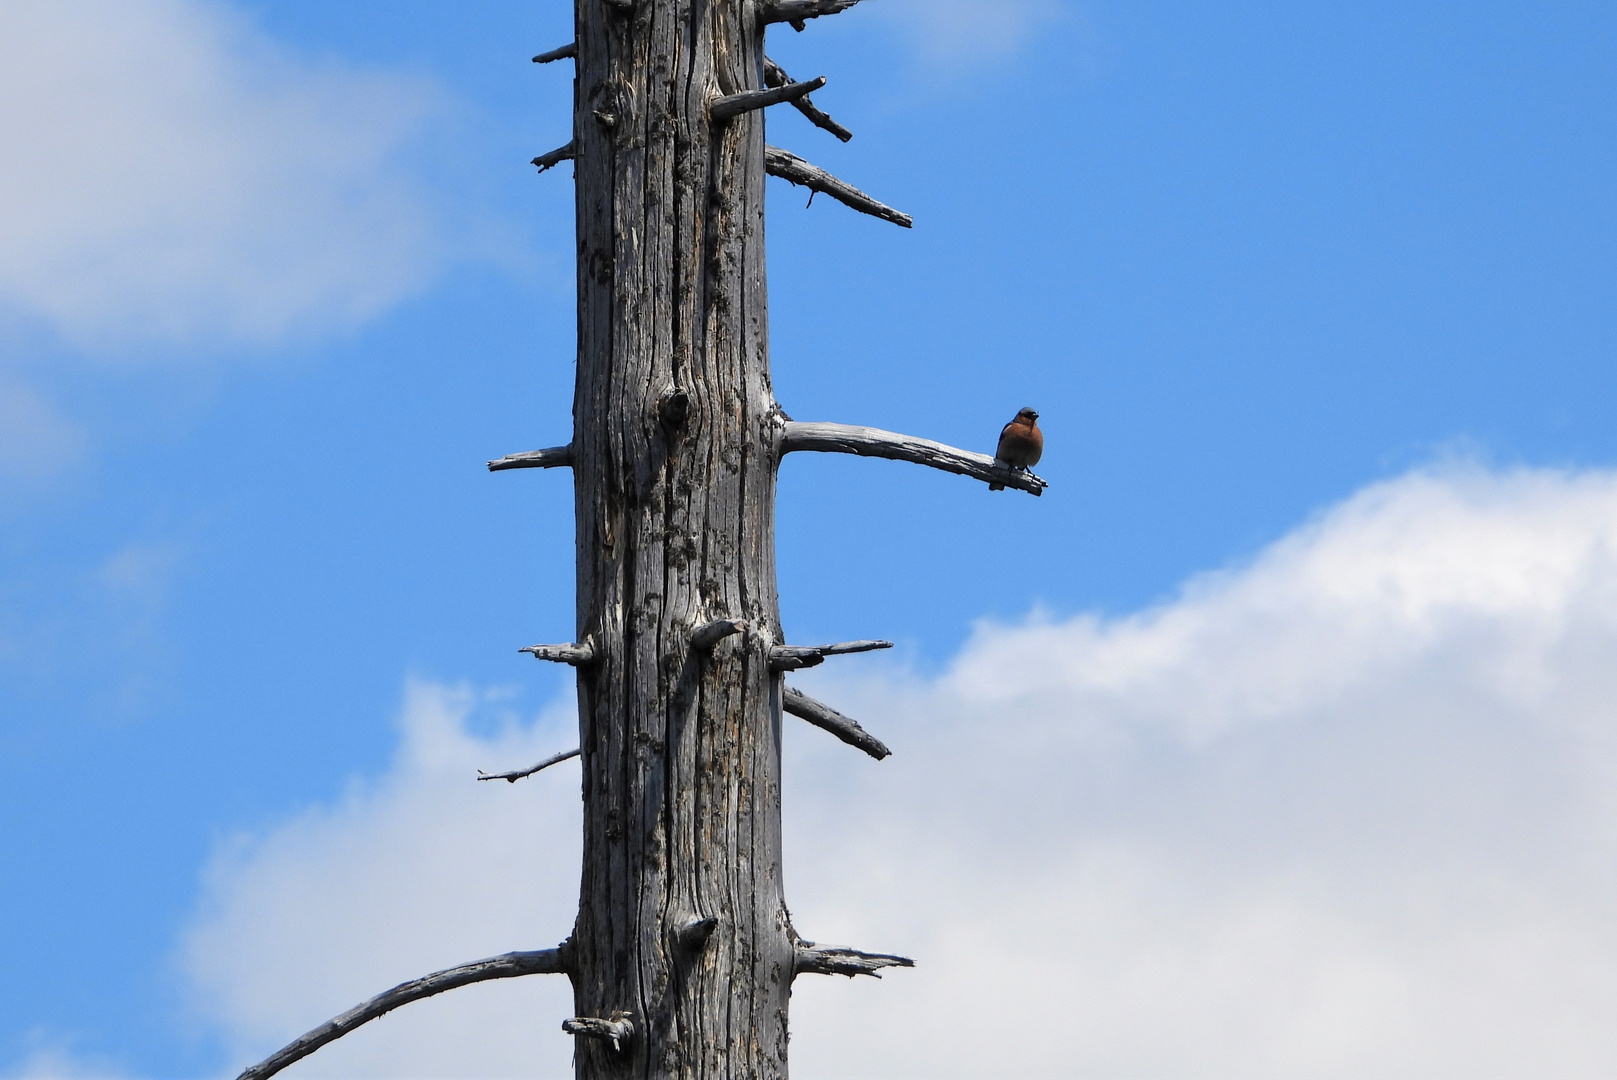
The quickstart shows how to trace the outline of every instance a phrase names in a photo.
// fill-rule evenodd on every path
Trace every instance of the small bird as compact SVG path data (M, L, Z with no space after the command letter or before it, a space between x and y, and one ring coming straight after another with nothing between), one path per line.
M1023 472L1038 463L1042 455L1044 437L1037 425L1038 413L1031 408L1022 408L1011 422L1005 425L1001 432L995 454L995 464ZM1000 483L990 483L989 487L991 491L1003 490L1005 485Z

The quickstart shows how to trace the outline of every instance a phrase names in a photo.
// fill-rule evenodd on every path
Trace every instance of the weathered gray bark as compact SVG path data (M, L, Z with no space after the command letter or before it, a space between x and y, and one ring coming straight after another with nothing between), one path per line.
M797 954L780 883L780 682L769 666L769 648L780 639L775 583L773 517L779 421L769 382L763 210L763 112L747 111L715 123L709 102L761 87L763 23L756 0L643 0L623 8L582 0L576 6L577 46L573 153L577 193L579 338L572 447L577 535L577 640L594 640L594 661L578 673L585 832L580 911L572 942L576 1016L607 1025L574 1024L578 1077L782 1077L786 1074L787 1004ZM715 619L747 624L705 650L693 647L692 633Z
M511 954L407 983L315 1029L242 1075L259 1080L391 1008L470 981L563 971L573 982L576 1014L562 1026L575 1037L579 1078L785 1078L788 997L797 974L877 975L907 958L803 942L791 926L781 889L780 746L783 708L880 760L890 751L849 717L782 685L782 673L890 644L870 639L815 647L784 644L776 596L773 528L776 466L791 451L839 452L906 460L1040 495L1046 483L979 454L877 429L786 420L769 387L762 186L767 172L826 193L854 208L908 227L911 219L786 151L764 146L763 105L788 101L842 139L849 134L807 102L820 80L794 85L762 56L764 26L836 14L859 0L575 0L576 42L534 57L540 63L576 60L573 138L534 162L541 170L574 161L578 252L578 349L572 442L490 461L490 470L571 467L575 476L577 643L526 647L537 658L575 666L581 745L527 769L478 777L514 781L577 755L582 759L584 836L580 907L572 936L556 951Z

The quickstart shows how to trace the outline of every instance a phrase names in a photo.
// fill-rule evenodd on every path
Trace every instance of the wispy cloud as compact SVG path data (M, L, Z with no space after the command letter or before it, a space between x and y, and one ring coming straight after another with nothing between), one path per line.
M70 421L41 393L22 382L9 380L0 370L0 482L34 484L50 479L82 457L85 441L82 431Z
M876 981L804 980L793 995L795 1076L1601 1077L1617 1064L1617 738L1617 473L1457 470L1416 473L1363 491L1240 567L1195 580L1175 602L1124 618L984 626L943 676L848 678L853 662L804 686L863 720L896 750L876 765L810 728L789 729L786 798L788 892L798 929L814 939L915 955L919 967ZM578 839L575 774L546 775L491 791L469 780L473 768L535 758L568 740L568 709L485 740L466 732L466 693L419 685L410 692L400 759L384 778L221 856L186 953L188 968L241 1055L247 1057L400 979L479 955L550 943L572 920ZM564 980L537 979L422 1005L308 1061L309 1075L568 1073L567 1048L553 1028L568 1007Z
M1067 6L1059 0L882 0L872 6L886 20L899 26L928 62L954 65L1009 56L1023 47L1041 30L1068 15Z
M0 176L0 307L83 348L119 356L141 345L260 345L314 329L352 326L422 286L443 256L430 209L394 162L440 103L438 91L422 80L300 59L220 5L194 0L22 0L8 4L0 47L0 133L8 150Z

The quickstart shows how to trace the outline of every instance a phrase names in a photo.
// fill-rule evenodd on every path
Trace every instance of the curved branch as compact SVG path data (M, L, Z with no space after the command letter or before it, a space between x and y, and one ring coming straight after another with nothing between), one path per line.
M877 760L890 756L891 752L887 746L866 731L854 720L791 687L783 687L782 706L785 711L829 732L842 741L865 752Z
M829 173L778 147L765 146L765 167L768 174L785 179L794 184L808 187L811 191L824 193L858 211L887 220L906 228L913 227L913 220L910 216L885 205Z
M797 451L832 452L907 461L1040 495L1049 484L1026 470L1017 470L996 462L993 456L962 450L929 440L868 427L832 423L787 421L781 445L781 454Z
M573 465L573 452L571 444L569 445L508 455L488 462L487 466L490 472L524 468L549 468Z
M809 973L817 974L865 975L880 978L879 969L891 967L914 967L913 959L894 955L868 953L852 949L818 946L811 942L799 941L795 951L794 975Z
M505 780L512 783L566 760L580 756L581 749L575 749L558 753L546 759L527 769L496 774L487 774L479 769L477 778L479 781L492 780Z
M545 973L562 974L568 971L562 947L537 951L509 953L438 972L397 986L355 1007L310 1031L267 1058L243 1071L236 1080L264 1080L323 1046L400 1006L456 988L483 981Z
M829 132L842 141L847 142L853 137L853 133L817 107L805 95L790 102L803 116L816 126ZM792 83L790 76L777 64L767 56L764 59L763 73L766 85L772 87L781 87Z

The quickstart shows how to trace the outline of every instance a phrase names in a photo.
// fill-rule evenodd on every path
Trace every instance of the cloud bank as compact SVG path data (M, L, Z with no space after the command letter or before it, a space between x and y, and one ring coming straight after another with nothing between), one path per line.
M0 309L81 347L117 355L138 344L262 345L296 332L356 324L420 287L442 256L431 214L396 162L440 102L425 81L298 58L222 6L192 0L16 0L7 4L0 42L0 138L8 150L0 178Z
M794 995L794 1074L799 1077L1599 1077L1617 1064L1617 573L1617 473L1422 471L1362 491L1239 567L1193 580L1172 602L1129 616L982 626L943 675L926 679L894 666L860 679L856 660L803 686L863 720L896 750L876 765L810 728L789 728L786 799L788 898L805 937L916 956L918 967L881 980L802 979ZM533 759L569 741L569 706L487 738L470 734L471 694L418 684L406 698L400 759L384 777L221 854L184 955L206 1016L229 1038L237 1065L395 981L480 955L552 943L570 926L576 889L577 773L558 769L512 787L474 784L473 769ZM474 988L405 1009L300 1064L305 1076L567 1076L565 980L540 978Z

